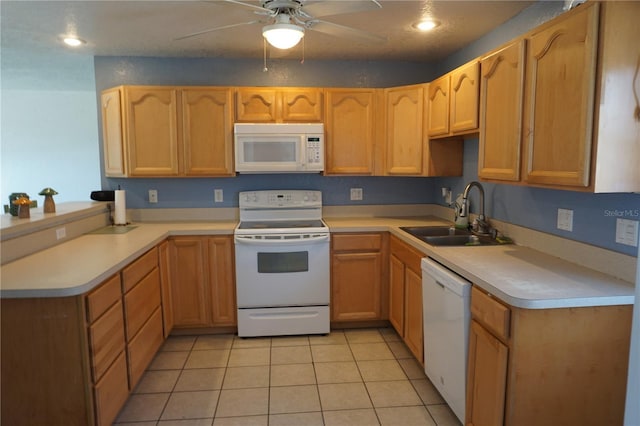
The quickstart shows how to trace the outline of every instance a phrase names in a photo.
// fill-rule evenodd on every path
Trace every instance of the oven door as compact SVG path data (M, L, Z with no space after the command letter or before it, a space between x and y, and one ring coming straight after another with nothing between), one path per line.
M244 238L236 234L235 243L236 265L236 284L238 308L253 308L295 306L328 305L330 296L329 259L329 234L301 239L286 239L270 240L267 235L260 239Z

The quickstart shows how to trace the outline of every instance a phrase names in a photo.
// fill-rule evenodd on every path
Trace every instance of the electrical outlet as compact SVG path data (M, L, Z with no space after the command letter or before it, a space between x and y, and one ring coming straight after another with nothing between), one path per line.
M151 189L148 192L148 199L149 203L158 203L158 194L157 190Z
M223 202L223 189L214 189L214 202L218 203Z
M618 243L636 247L638 246L638 226L639 222L635 220L622 219L618 218L616 222L616 235L615 242Z
M58 240L66 237L66 229L65 227L61 227L61 228L56 229L56 239Z
M443 187L441 188L442 196L445 200L445 203L450 206L452 203L452 193L451 189L446 187Z
M559 208L557 215L557 228L561 230L572 232L573 228L573 210Z
M363 200L363 189L361 188L351 188L350 191L350 200L355 201Z

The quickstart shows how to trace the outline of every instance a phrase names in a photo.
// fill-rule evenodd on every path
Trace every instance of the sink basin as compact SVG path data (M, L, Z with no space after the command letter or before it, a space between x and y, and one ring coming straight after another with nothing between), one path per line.
M470 235L448 235L446 236L429 236L421 238L424 241L432 245L439 246L462 246L495 245L499 243L489 237Z
M495 245L500 243L495 240L487 236L474 236L469 230L454 228L452 235L450 232L451 227L447 226L421 226L417 227L401 227L400 229L421 240L429 244L436 246L462 246Z
M401 227L402 230L418 238L436 236L463 235L471 235L470 231L463 229L453 228L453 234L450 233L452 226L418 226L416 227Z

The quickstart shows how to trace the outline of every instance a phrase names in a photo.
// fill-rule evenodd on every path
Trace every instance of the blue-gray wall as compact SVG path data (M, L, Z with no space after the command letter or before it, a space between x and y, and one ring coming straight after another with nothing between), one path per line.
M336 87L387 87L428 81L445 72L504 43L562 12L562 2L538 2L497 29L437 64L370 62L338 62L305 60L304 66L296 61L272 61L266 73L262 71L262 61L255 60L128 58L98 57L94 61L97 91L122 84L299 86ZM460 178L325 177L317 175L266 175L211 179L107 179L102 172L103 188L115 189L118 185L127 190L127 205L132 208L219 207L237 206L237 193L243 190L277 188L305 188L322 190L325 205L428 203L443 203L440 193L440 187L451 187L455 195L461 193L466 183L477 179L478 139L472 138L465 141L464 175ZM616 217L638 220L640 216L640 194L591 194L500 184L484 184L487 216L635 256L635 248L615 243ZM556 230L557 208L574 210L573 232ZM360 202L349 201L350 187L364 188L364 200ZM158 189L159 203L153 206L146 201L148 189ZM225 203L213 204L213 191L216 187L224 190ZM474 192L472 199L472 211L477 211L477 196Z

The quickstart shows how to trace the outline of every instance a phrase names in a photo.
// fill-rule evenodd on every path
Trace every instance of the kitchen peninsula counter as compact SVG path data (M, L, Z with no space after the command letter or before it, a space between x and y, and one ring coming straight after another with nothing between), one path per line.
M401 230L401 226L447 225L451 223L435 216L420 217L334 217L324 218L332 232L389 232L495 296L516 307L534 309L634 304L634 284L575 264L527 247L511 245L464 247L434 247L415 238ZM6 264L1 267L2 280L0 290L1 298L59 297L80 295L89 291L155 245L172 235L232 235L236 221L211 222L134 223L135 228L123 234L86 234L61 244Z

